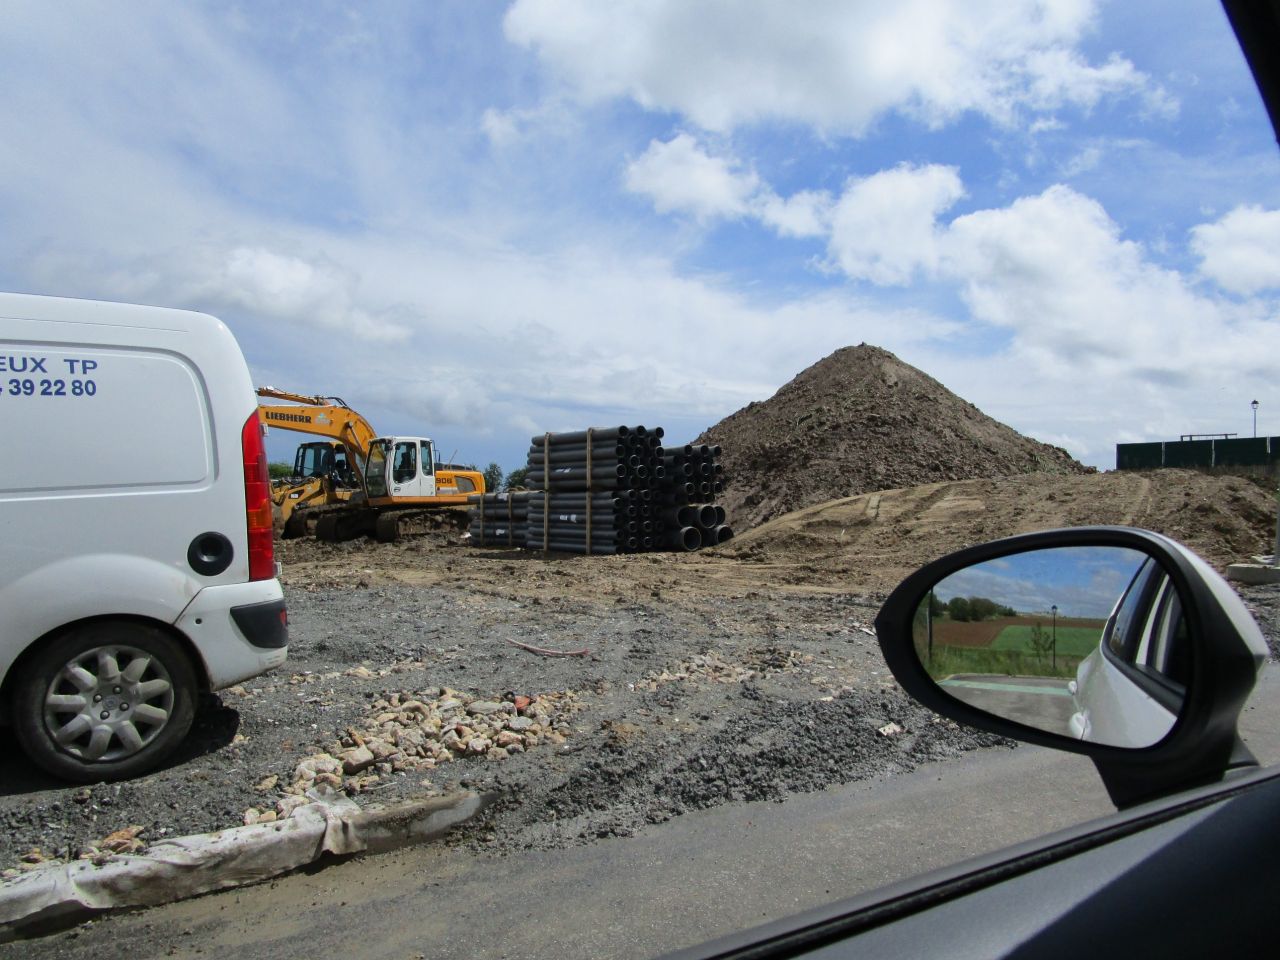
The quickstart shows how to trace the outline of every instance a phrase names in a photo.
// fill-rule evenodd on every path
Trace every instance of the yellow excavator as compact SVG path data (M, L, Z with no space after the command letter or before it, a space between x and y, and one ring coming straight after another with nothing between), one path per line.
M328 541L342 541L366 535L387 543L395 540L425 510L465 506L469 494L486 492L481 472L454 468L437 463L432 440L419 437L378 437L367 420L338 397L301 395L271 387L259 387L259 416L265 425L329 438L300 445L295 456L294 475L273 488L273 498L283 525L282 536L294 537L306 534L309 520L314 519L316 537ZM277 405L261 400L286 401Z

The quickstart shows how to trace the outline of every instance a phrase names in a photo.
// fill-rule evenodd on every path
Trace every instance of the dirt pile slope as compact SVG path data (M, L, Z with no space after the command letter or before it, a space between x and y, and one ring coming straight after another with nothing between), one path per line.
M750 404L704 432L695 442L722 445L725 491L719 499L739 531L809 505L873 491L907 487L939 481L997 477L1028 473L1079 474L1087 470L1060 448L1037 442L990 418L933 379L882 349L865 344L841 349L803 371L768 400Z
M919 565L964 547L1019 533L1086 525L1122 525L1155 530L1186 544L1219 569L1259 553L1269 553L1275 529L1276 508L1269 483L1232 475L1209 475L1186 469L1060 476L1040 474L938 483L835 500L778 517L717 548L718 556L754 565L756 580L768 582L855 584L871 592L885 592Z

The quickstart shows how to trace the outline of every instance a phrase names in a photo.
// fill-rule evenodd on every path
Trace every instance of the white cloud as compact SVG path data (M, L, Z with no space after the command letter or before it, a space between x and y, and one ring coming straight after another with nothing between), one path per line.
M830 195L824 191L801 191L787 198L780 197L752 171L743 170L741 162L729 155L713 156L691 135L682 133L665 142L653 140L644 154L627 165L624 179L627 190L650 197L657 212L687 214L704 223L719 219L756 218L783 237L808 238L825 236L829 230L833 204Z
M939 217L964 195L964 187L954 167L904 165L849 183L830 216L829 252L833 263L848 277L884 286L908 286L922 276L942 286L956 285L973 319L1011 334L1006 350L1038 375L1066 371L1123 376L1162 388L1185 386L1201 378L1207 369L1251 370L1280 347L1274 304L1248 308L1201 294L1180 272L1157 265L1141 245L1123 238L1121 228L1097 201L1061 184L1003 207L980 210L945 222ZM1276 277L1274 251L1280 247L1280 216L1255 209L1237 211L1194 233L1207 263L1238 284Z
M930 272L938 265L938 242L937 217L965 194L956 169L935 165L919 167L903 164L893 169L849 182L833 211L829 251L836 264L850 277L869 280L878 284L906 284L920 271Z
M831 195L825 191L802 191L784 199L767 189L758 194L754 205L755 213L763 223L773 228L782 237L808 238L825 236L829 229L833 205Z
M752 172L740 172L740 164L731 157L712 157L691 135L682 133L668 142L652 141L647 151L627 167L626 188L650 197L659 213L688 213L704 223L719 219L754 218L784 238L826 238L830 259L844 275L883 285L908 284L919 272L932 273L938 264L938 216L965 195L957 170L939 165L917 167L907 164L863 178L850 178L838 200L825 191L801 191L784 199Z
M521 117L514 111L502 111L490 108L483 113L481 120L481 127L483 131L495 147L502 148L514 143L520 137L521 123Z
M738 170L735 161L709 155L690 135L682 133L666 142L652 140L646 152L629 164L625 174L625 184L628 190L649 196L658 212L687 212L702 220L718 217L738 218L748 212L748 202L759 186L758 176L751 172Z
M946 229L942 272L959 283L974 318L1009 332L998 382L977 383L971 398L991 414L1038 435L1069 437L1072 453L1106 463L1112 445L1126 430L1144 437L1170 437L1183 433L1238 429L1248 397L1232 408L1232 395L1258 389L1270 382L1269 360L1280 351L1280 307L1275 303L1238 304L1200 294L1186 276L1152 262L1142 246L1127 239L1099 203L1064 186L1055 186L1036 196L1022 198L1006 208L985 210L955 219Z
M1051 132L1057 132L1066 129L1066 123L1055 117L1041 117L1032 122L1028 129L1029 134L1034 135Z
M480 118L480 129L495 150L506 150L517 146L534 134L549 134L555 137L571 137L577 130L578 120L564 102L553 98L545 100L530 108L515 108L503 110L491 107L483 111Z
M1115 370L1169 386L1193 376L1212 356L1239 369L1241 357L1252 355L1246 335L1263 334L1262 343L1277 343L1280 328L1257 327L1231 305L1202 296L1178 273L1151 263L1140 245L1122 238L1120 229L1099 203L1067 187L1055 186L1036 196L1022 198L1006 208L981 211L955 219L946 230L944 271L961 284L965 298L976 319L1015 331L1019 350L1036 357L1043 368L1058 362L1101 375Z
M1077 52L1061 47L1033 52L1027 57L1026 72L1030 85L1026 97L1027 105L1034 109L1051 110L1065 103L1072 103L1089 110L1105 97L1122 95L1132 91L1143 91L1143 106L1148 113L1169 117L1177 114L1178 102L1162 89L1149 83L1147 78L1129 61L1113 53L1102 66L1092 67Z
M1242 206L1236 208L1215 222L1196 226L1191 231L1191 248L1202 259L1200 271L1224 289L1238 294L1251 295L1264 290L1280 288L1280 210L1265 210L1258 206Z
M1096 145L1090 145L1080 151L1060 165L1060 175L1065 179L1071 179L1096 168L1102 159L1102 149Z
M295 254L286 254L259 247L238 246L228 251L220 260L205 264L205 272L191 271L187 273L188 293L183 298L189 302L199 300L246 310L255 315L288 321L304 329L336 332L385 343L406 341L409 336L409 328L360 306L359 279L352 271L324 257L304 258Z
M509 40L534 51L567 91L586 102L628 97L646 109L676 112L704 129L723 132L765 120L795 121L831 133L860 136L886 112L901 111L937 128L970 111L1006 125L1024 111L1051 111L1071 104L1088 110L1105 97L1136 96L1147 110L1166 113L1175 105L1170 97L1130 62L1115 54L1095 67L1076 48L1095 20L1095 4L1089 0L906 0L890 4L821 0L784 4L764 0L688 4L682 0L635 0L602 4L590 0L517 0L503 23Z

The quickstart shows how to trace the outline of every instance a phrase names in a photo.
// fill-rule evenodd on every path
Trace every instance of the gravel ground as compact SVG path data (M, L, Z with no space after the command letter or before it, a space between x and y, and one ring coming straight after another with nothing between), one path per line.
M141 848L147 841L239 825L249 816L285 814L303 788L327 781L370 803L434 794L462 786L493 793L497 800L483 819L456 831L450 841L495 851L551 847L629 833L688 811L734 800L773 800L838 783L893 776L924 762L1013 744L942 720L908 699L891 679L870 629L882 595L839 592L823 585L744 585L743 563L652 556L556 559L453 547L407 555L402 547L343 545L318 564L286 566L292 644L286 667L209 699L182 754L165 769L128 783L69 788L46 779L12 749L0 761L0 869L21 869L24 862ZM1280 586L1241 588L1276 655L1280 654ZM417 756L403 751L411 718L430 736L432 721L466 736L450 748L431 738ZM414 555L418 582L395 582L386 575ZM402 737L397 753L378 741L389 728ZM352 765L352 752L363 743L379 755ZM546 657L508 641L543 649L586 655Z
M794 594L761 590L677 599L560 591L481 591L469 576L455 583L417 586L362 580L349 587L310 581L290 586L291 654L286 668L210 698L182 755L166 769L128 783L67 788L46 779L12 751L0 765L0 865L91 853L107 835L132 826L142 827L136 843L241 824L247 810L271 811L295 789L299 762L321 753L335 758L355 745L348 732L372 731L374 718L411 701L436 707L452 697L458 717L474 699L502 706L499 717L529 714L545 734L521 750L444 753L437 763L385 764L333 779L366 803L470 787L495 792L499 800L486 820L458 832L454 841L501 849L565 844L629 832L690 810L732 800L781 799L789 793L910 770L916 764L997 743L996 738L957 728L913 704L889 677L870 629L879 598L849 594ZM555 582L576 564L536 560L520 572ZM506 641L569 652L586 649L586 656L543 656ZM474 551L456 551L451 561L458 569L479 562ZM634 557L577 562L621 566ZM617 569L595 583L626 574Z
M1267 642L1272 660L1280 659L1280 583L1254 586L1235 585L1250 612L1258 623Z

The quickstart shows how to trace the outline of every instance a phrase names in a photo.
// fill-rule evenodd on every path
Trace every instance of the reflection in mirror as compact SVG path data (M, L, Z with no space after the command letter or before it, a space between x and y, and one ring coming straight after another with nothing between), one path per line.
M913 627L916 656L946 693L978 709L1044 731L1112 746L1138 748L1152 746L1168 735L1182 708L1189 679L1190 645L1179 595L1163 569L1147 555L1128 548L1075 546L1033 550L986 561L957 571L936 584L916 610Z

